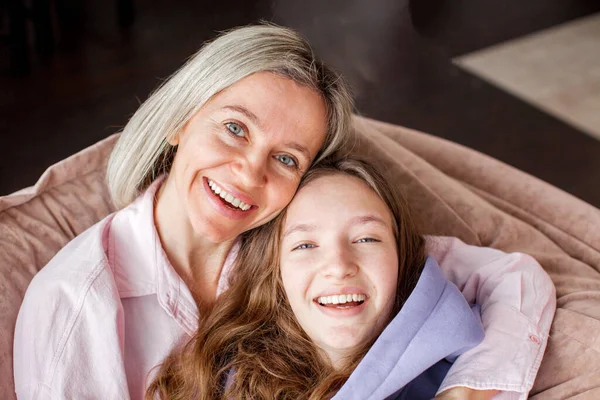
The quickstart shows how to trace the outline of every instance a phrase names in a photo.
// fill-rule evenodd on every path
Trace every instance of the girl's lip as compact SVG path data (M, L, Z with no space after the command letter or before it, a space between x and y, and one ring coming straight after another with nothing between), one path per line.
M330 287L324 290L316 296L314 298L315 300L321 297L336 295L345 294L362 294L366 295L367 299L369 298L367 291L363 288L356 286L347 286L343 287Z
M240 209L236 209L231 206L227 206L220 197L213 192L208 183L208 179L204 178L202 182L209 201L214 208L221 214L226 217L230 219L236 220L240 220L246 218L253 213L258 209L256 206L251 206L249 210L244 211Z
M252 198L245 194L226 184L224 184L213 179L206 177L202 177L208 185L208 180L213 182L218 186L238 199L254 208L259 208L255 203Z
M359 305L345 308L343 304L339 304L335 307L328 307L320 305L318 302L314 302L318 310L327 316L337 318L342 318L355 316L361 313L366 307L366 305L370 298L367 298L364 302Z

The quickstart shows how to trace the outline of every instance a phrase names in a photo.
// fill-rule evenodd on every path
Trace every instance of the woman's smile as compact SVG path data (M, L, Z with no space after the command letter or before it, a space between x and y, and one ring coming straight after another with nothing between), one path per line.
M325 138L327 129L326 107L318 93L289 79L266 72L260 72L244 78L213 97L189 120L177 137L169 143L178 149L168 178L174 185L167 184L165 190L172 191L165 206L169 214L183 216L176 224L174 218L168 218L176 225L184 224L189 228L186 235L205 238L213 243L223 243L254 227L262 225L276 216L289 203L295 192L303 172L307 170ZM161 207L160 196L157 207Z
M246 218L259 209L259 207L246 195L232 189L226 190L222 188L223 184L218 184L214 181L204 177L203 179L203 185L206 195L216 211L220 213L224 216L231 219L238 220Z

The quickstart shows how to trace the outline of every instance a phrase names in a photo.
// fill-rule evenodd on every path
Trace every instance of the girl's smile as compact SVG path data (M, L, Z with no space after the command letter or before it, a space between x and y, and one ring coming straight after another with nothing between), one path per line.
M382 331L389 318L395 301L398 273L397 248L391 213L377 194L358 178L337 174L318 178L301 188L287 209L283 229L280 260L281 276L288 300L301 327L314 342L327 353L333 363L375 337Z

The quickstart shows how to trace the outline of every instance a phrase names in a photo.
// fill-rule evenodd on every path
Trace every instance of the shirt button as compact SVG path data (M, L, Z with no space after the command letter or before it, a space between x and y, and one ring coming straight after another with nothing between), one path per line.
M540 340L538 336L534 335L530 335L529 337L532 342L539 344L540 342Z

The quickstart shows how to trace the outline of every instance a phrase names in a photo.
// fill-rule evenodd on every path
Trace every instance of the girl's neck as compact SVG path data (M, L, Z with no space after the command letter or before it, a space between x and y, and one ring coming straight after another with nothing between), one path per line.
M351 355L347 352L344 352L331 349L321 349L323 359L328 363L329 363L334 370L339 372L341 370L346 366L348 362L348 357Z
M168 177L157 192L154 208L154 221L164 251L170 263L188 287L197 303L210 304L215 300L219 281L223 265L235 239L222 243L214 243L198 235L192 228L186 215L182 212L173 190L164 190L168 182Z

